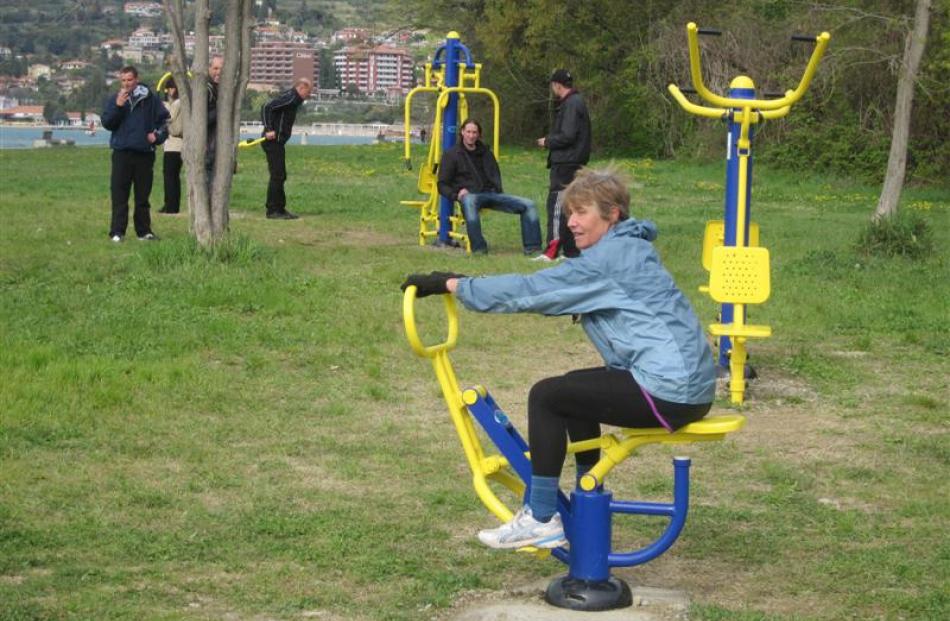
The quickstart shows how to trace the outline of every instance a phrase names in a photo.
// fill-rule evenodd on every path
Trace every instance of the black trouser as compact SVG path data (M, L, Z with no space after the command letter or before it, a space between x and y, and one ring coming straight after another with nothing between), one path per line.
M286 211L286 197L284 189L284 184L287 177L285 161L285 145L275 140L266 140L262 143L267 159L269 174L266 202L267 213L280 212Z
M528 399L529 441L533 474L537 476L559 477L566 454L567 436L574 442L600 437L600 423L624 427L662 427L639 386L628 370L599 367L573 371L561 376L543 379L531 388ZM673 403L652 396L656 409L674 429L700 419L709 411L711 404L694 405ZM591 467L601 458L599 449L575 454L577 464Z
M182 158L180 152L173 152L165 151L163 157L164 199L164 203L163 210L167 213L178 213L180 209L181 189L180 174L182 167Z
M110 229L110 236L119 235L124 237L128 223L128 203L131 189L134 183L134 209L133 220L136 233L140 237L151 232L149 198L153 181L154 152L144 152L120 150L113 150L112 155L111 188L112 215Z
M550 249L553 241L558 240L558 247L566 257L574 257L579 255L573 235L567 225L568 217L564 209L563 200L563 189L571 183L581 166L572 164L551 165L549 179L549 192L546 205L547 211L547 228L546 247Z

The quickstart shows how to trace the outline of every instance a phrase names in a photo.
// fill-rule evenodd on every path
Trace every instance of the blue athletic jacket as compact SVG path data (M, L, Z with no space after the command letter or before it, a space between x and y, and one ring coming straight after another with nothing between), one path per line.
M115 150L125 150L143 152L154 152L155 146L164 142L168 135L167 126L169 114L159 98L144 85L140 84L122 107L116 106L116 94L111 95L105 102L101 120L103 127L111 132L110 147ZM147 134L154 131L158 139L153 145L147 141Z
M715 372L712 354L704 332L689 302L663 266L651 242L658 232L652 222L629 219L617 223L593 246L583 251L581 255L548 269L525 275L514 274L460 279L456 295L466 308L483 312L534 312L550 315L580 314L583 328L609 368L628 369L637 382L650 394L670 402L688 404L712 403L715 392Z

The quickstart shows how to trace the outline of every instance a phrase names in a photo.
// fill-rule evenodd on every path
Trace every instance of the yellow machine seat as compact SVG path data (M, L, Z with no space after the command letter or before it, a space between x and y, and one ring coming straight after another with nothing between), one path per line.
M624 437L641 436L660 436L663 442L687 442L696 441L691 436L723 435L741 429L746 421L745 417L737 414L724 414L711 416L689 424L672 433L663 428L658 427L652 428L625 428L621 431Z
M637 448L649 444L674 444L722 440L726 434L739 430L745 425L746 418L737 414L726 414L708 417L685 426L672 433L663 427L647 428L622 428L618 432L605 434L599 438L569 444L568 452L576 453L595 448L602 449L601 459L581 478L580 485L583 490L590 491L602 484L611 470L631 455Z

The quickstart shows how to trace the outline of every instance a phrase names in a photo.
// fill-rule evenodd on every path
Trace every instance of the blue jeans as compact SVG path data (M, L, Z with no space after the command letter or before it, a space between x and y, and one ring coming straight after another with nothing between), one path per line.
M482 234L479 213L479 209L486 208L507 213L520 215L522 242L525 254L537 252L541 249L541 234L539 216L534 203L528 199L506 194L489 192L476 194L472 193L466 194L461 200L462 209L466 223L467 234L470 240L472 252L487 252L487 243Z

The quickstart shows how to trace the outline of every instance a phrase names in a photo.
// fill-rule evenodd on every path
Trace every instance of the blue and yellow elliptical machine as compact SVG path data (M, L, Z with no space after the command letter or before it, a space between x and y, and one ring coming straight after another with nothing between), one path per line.
M684 527L689 507L689 457L673 458L673 503L614 500L604 483L608 473L640 447L650 444L673 444L720 440L743 427L746 419L737 413L712 415L670 433L661 428L620 429L591 440L568 444L569 454L598 448L603 452L600 461L582 477L578 487L568 496L559 492L558 507L570 545L552 550L524 549L542 558L550 555L568 565L568 574L552 581L545 593L545 600L558 607L590 611L630 606L632 599L628 584L611 574L611 568L641 565L659 556L671 547ZM449 356L459 340L459 317L453 296L442 295L447 324L445 341L427 346L420 337L415 316L416 287L408 287L403 296L403 321L410 347L418 356L430 359L472 475L474 490L487 509L504 523L513 517L513 511L495 491L511 492L519 508L528 498L531 472L529 446L484 386L477 384L462 390ZM776 103L765 102L764 108L752 97L739 102L738 110L707 108L690 103L674 85L669 88L679 103L690 112L715 118L734 118L738 126L737 157L749 157L749 126L760 118L781 117L804 92L830 37L822 33L800 86ZM669 520L665 529L652 543L630 552L615 552L612 547L612 519L614 514L655 516ZM761 297L761 279L747 282L746 267L722 268L717 263L729 264L728 257L712 259L710 294L744 300L748 288L756 298ZM695 24L688 26L694 83L702 85ZM739 164L737 204L747 204L748 159ZM722 98L702 89L720 105L735 108L737 97ZM498 451L488 454L479 437L476 423ZM743 211L735 230L745 230L747 211ZM734 88L746 88L749 84L741 80ZM719 255L718 246L712 245L710 254ZM747 238L739 248L747 248Z
M471 252L470 241L464 229L465 220L460 208L451 200L439 195L437 186L438 168L443 151L455 145L458 138L458 125L466 119L468 112L467 95L485 95L493 104L493 150L495 157L499 158L500 104L495 92L480 86L482 64L473 62L470 52L459 40L459 35L454 31L448 33L445 43L437 49L431 62L425 64L424 84L413 89L407 94L404 112L404 157L407 170L411 170L411 109L413 98L419 93L432 93L436 95L435 113L427 157L419 172L417 189L426 199L401 201L402 205L419 209L419 245L426 245L427 240L433 240L437 246L461 246L467 253Z
M792 36L793 41L814 43L814 48L798 87L775 99L757 99L753 81L745 75L732 79L728 96L724 97L711 92L703 82L698 35L721 35L717 30L698 28L694 22L687 26L691 75L694 92L714 107L700 106L687 100L682 89L672 84L667 87L673 97L686 111L699 116L724 120L728 123L726 182L724 219L708 222L705 229L701 263L710 273L709 285L700 288L721 304L719 321L709 325L709 333L718 338L719 366L729 374L731 402L735 404L743 403L746 385L747 357L745 343L748 338L765 338L771 336L771 326L755 325L746 322L746 305L765 302L770 294L769 250L759 246L759 227L751 218L752 148L753 125L766 120L784 117L807 90L830 39L826 31L817 36Z
M602 449L602 459L581 479L580 486L568 496L559 492L558 505L570 546L550 550L524 548L540 557L551 555L569 566L568 574L553 581L547 589L546 600L556 606L580 610L603 610L628 606L632 599L629 585L609 573L611 568L639 565L659 556L673 544L684 526L688 509L690 458L674 457L674 499L672 503L616 501L603 485L609 472L641 446L719 440L744 426L745 418L735 413L709 417L670 433L661 428L623 429L591 440L569 444L568 453L575 453L597 448ZM421 341L415 318L416 287L408 287L404 294L403 311L405 329L410 346L417 355L430 359L471 472L475 491L487 509L503 522L512 519L513 511L492 488L494 483L514 494L515 507L520 507L528 497L531 474L530 456L526 442L483 385L461 388L449 356L458 339L459 319L453 295L442 295L447 321L447 336L443 342L427 346ZM636 514L667 518L669 522L663 533L651 544L635 551L615 552L612 548L612 518L614 514ZM489 454L479 438L476 423L499 451Z

